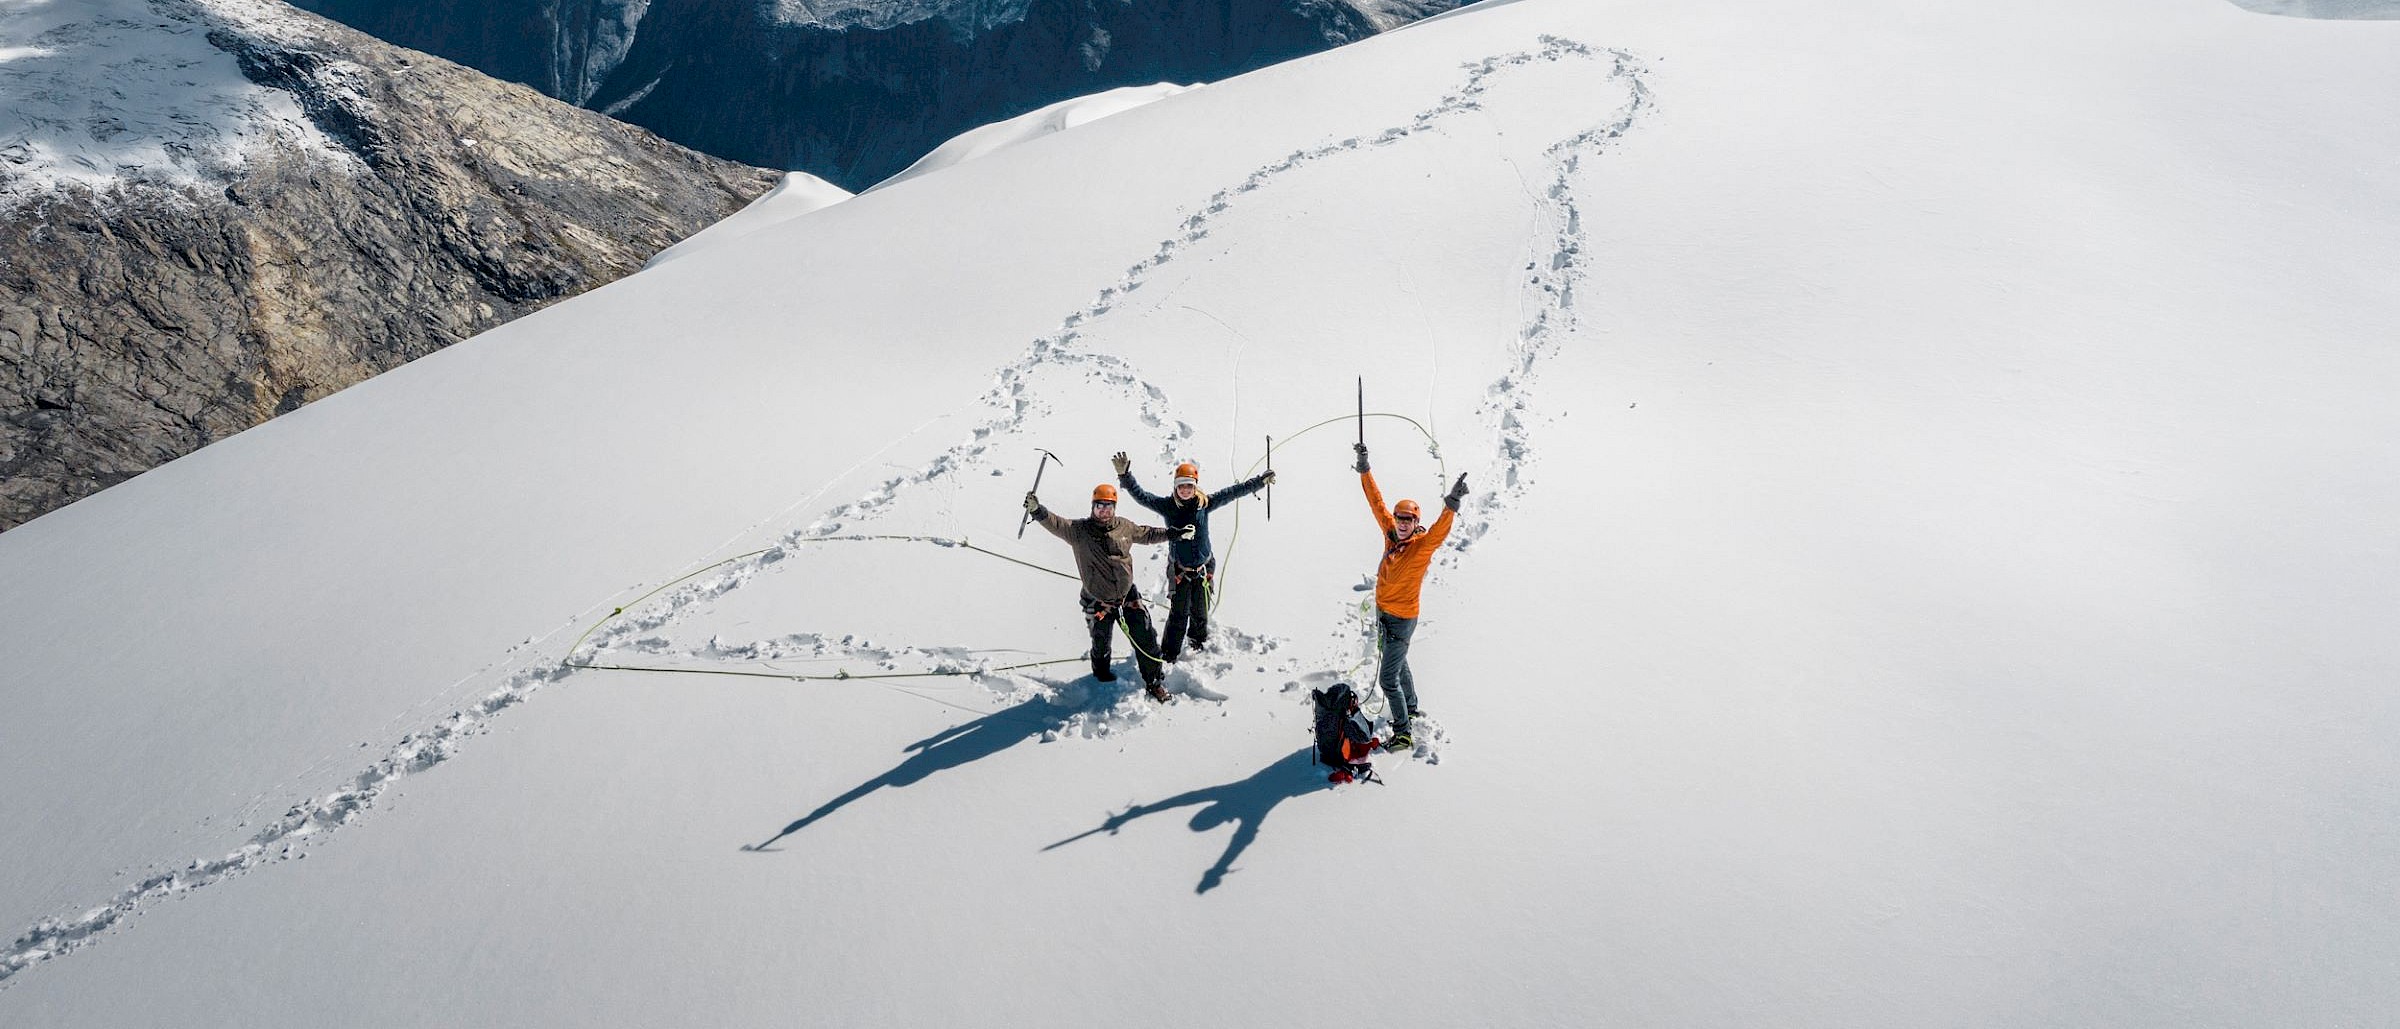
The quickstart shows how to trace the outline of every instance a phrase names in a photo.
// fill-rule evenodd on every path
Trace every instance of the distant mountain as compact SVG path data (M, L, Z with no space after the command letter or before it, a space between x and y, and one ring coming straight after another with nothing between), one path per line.
M307 7L399 44L428 51L646 127L676 142L732 160L809 172L854 191L873 185L957 133L1061 100L1126 85L1213 80L1355 40L1455 6L1462 0L604 0L429 0L299 0Z
M20 522L418 356L638 269L646 258L766 192L776 176L681 149L640 130L265 0L88 0L0 9L0 356L0 529Z

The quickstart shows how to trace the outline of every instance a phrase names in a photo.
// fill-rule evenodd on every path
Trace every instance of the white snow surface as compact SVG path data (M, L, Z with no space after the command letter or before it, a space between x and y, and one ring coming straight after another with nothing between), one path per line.
M644 267L654 267L664 262L682 258L780 224L849 199L854 194L807 172L786 172L776 186L738 211L653 256Z
M228 175L270 145L282 143L327 156L340 151L305 117L290 94L256 85L244 78L234 58L207 41L211 29L257 33L299 31L289 7L246 0L0 0L0 206L71 186L102 192L131 183L183 186Z
M1313 1022L1347 1002L1398 1025L2376 1025L2400 1006L2400 692L2400 349L2400 27L2262 18L2218 2L1516 1L1266 70L763 228L491 331L0 536L0 920L0 1023L14 1025L1250 1025ZM1174 670L1170 706L1086 676L1072 583L961 545L1056 569L1064 547L1015 521L1045 447L1044 497L1070 511L1122 448L1153 488L1185 456L1216 486L1249 472L1272 434L1279 485L1215 515L1224 573L1213 648ZM1386 783L1329 788L1307 763L1305 686L1355 674L1366 653L1357 585L1380 553L1349 462L1358 375L1378 477L1395 500L1463 471L1476 491L1428 585L1414 655L1428 745L1377 761Z
M1012 118L983 125L952 137L904 169L867 189L872 191L984 157L991 154L1198 88L1197 84L1154 83L1149 85L1121 87L1056 102Z

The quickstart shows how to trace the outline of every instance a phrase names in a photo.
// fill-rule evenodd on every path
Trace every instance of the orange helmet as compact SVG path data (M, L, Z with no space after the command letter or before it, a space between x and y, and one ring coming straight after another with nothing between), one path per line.
M1115 503L1118 499L1118 491L1115 485L1107 483L1103 483L1095 486L1092 495L1093 503L1102 502Z
M1420 517L1421 509L1417 502L1412 499L1403 499L1394 506L1393 513L1395 518L1405 516L1412 518Z
M1198 470L1195 463L1187 461L1176 466L1174 473L1174 484L1179 486L1188 483L1196 486L1198 481Z

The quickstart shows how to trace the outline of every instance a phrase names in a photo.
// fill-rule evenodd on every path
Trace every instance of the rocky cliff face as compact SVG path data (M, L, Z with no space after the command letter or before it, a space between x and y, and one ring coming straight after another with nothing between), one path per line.
M766 192L776 175L690 152L641 130L263 0L105 0L96 19L5 25L24 59L0 62L0 142L0 528L5 528L447 344L639 269L646 258ZM160 69L158 91L143 93L144 74Z
M1461 4L1461 0L507 0L394 3L387 0L298 0L304 5L384 38L441 55L641 125L682 144L730 159L809 172L856 191L882 180L957 133L1065 99L1126 85L1213 80L1355 40Z

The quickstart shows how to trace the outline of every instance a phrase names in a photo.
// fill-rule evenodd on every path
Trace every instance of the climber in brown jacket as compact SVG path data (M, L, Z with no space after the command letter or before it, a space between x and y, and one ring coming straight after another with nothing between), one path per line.
M1395 751L1412 748L1411 722L1417 712L1417 699L1407 654L1419 612L1419 591L1434 555L1453 527L1455 516L1467 491L1464 473L1444 498L1444 512L1430 528L1422 525L1419 504L1405 498L1386 512L1382 495L1369 469L1366 445L1359 443L1355 447L1364 494L1383 534L1384 552L1376 576L1377 629L1380 655L1379 680L1392 714L1392 734L1384 746Z
M1116 678L1110 667L1114 624L1121 622L1135 650L1136 662L1148 693L1154 700L1168 701L1155 633L1134 582L1130 547L1136 544L1165 544L1175 537L1173 530L1139 524L1116 516L1117 487L1103 482L1094 488L1090 518L1071 520L1043 508L1035 492L1025 494L1025 511L1048 531L1071 546L1082 588L1080 600L1090 627L1093 676L1104 683Z

